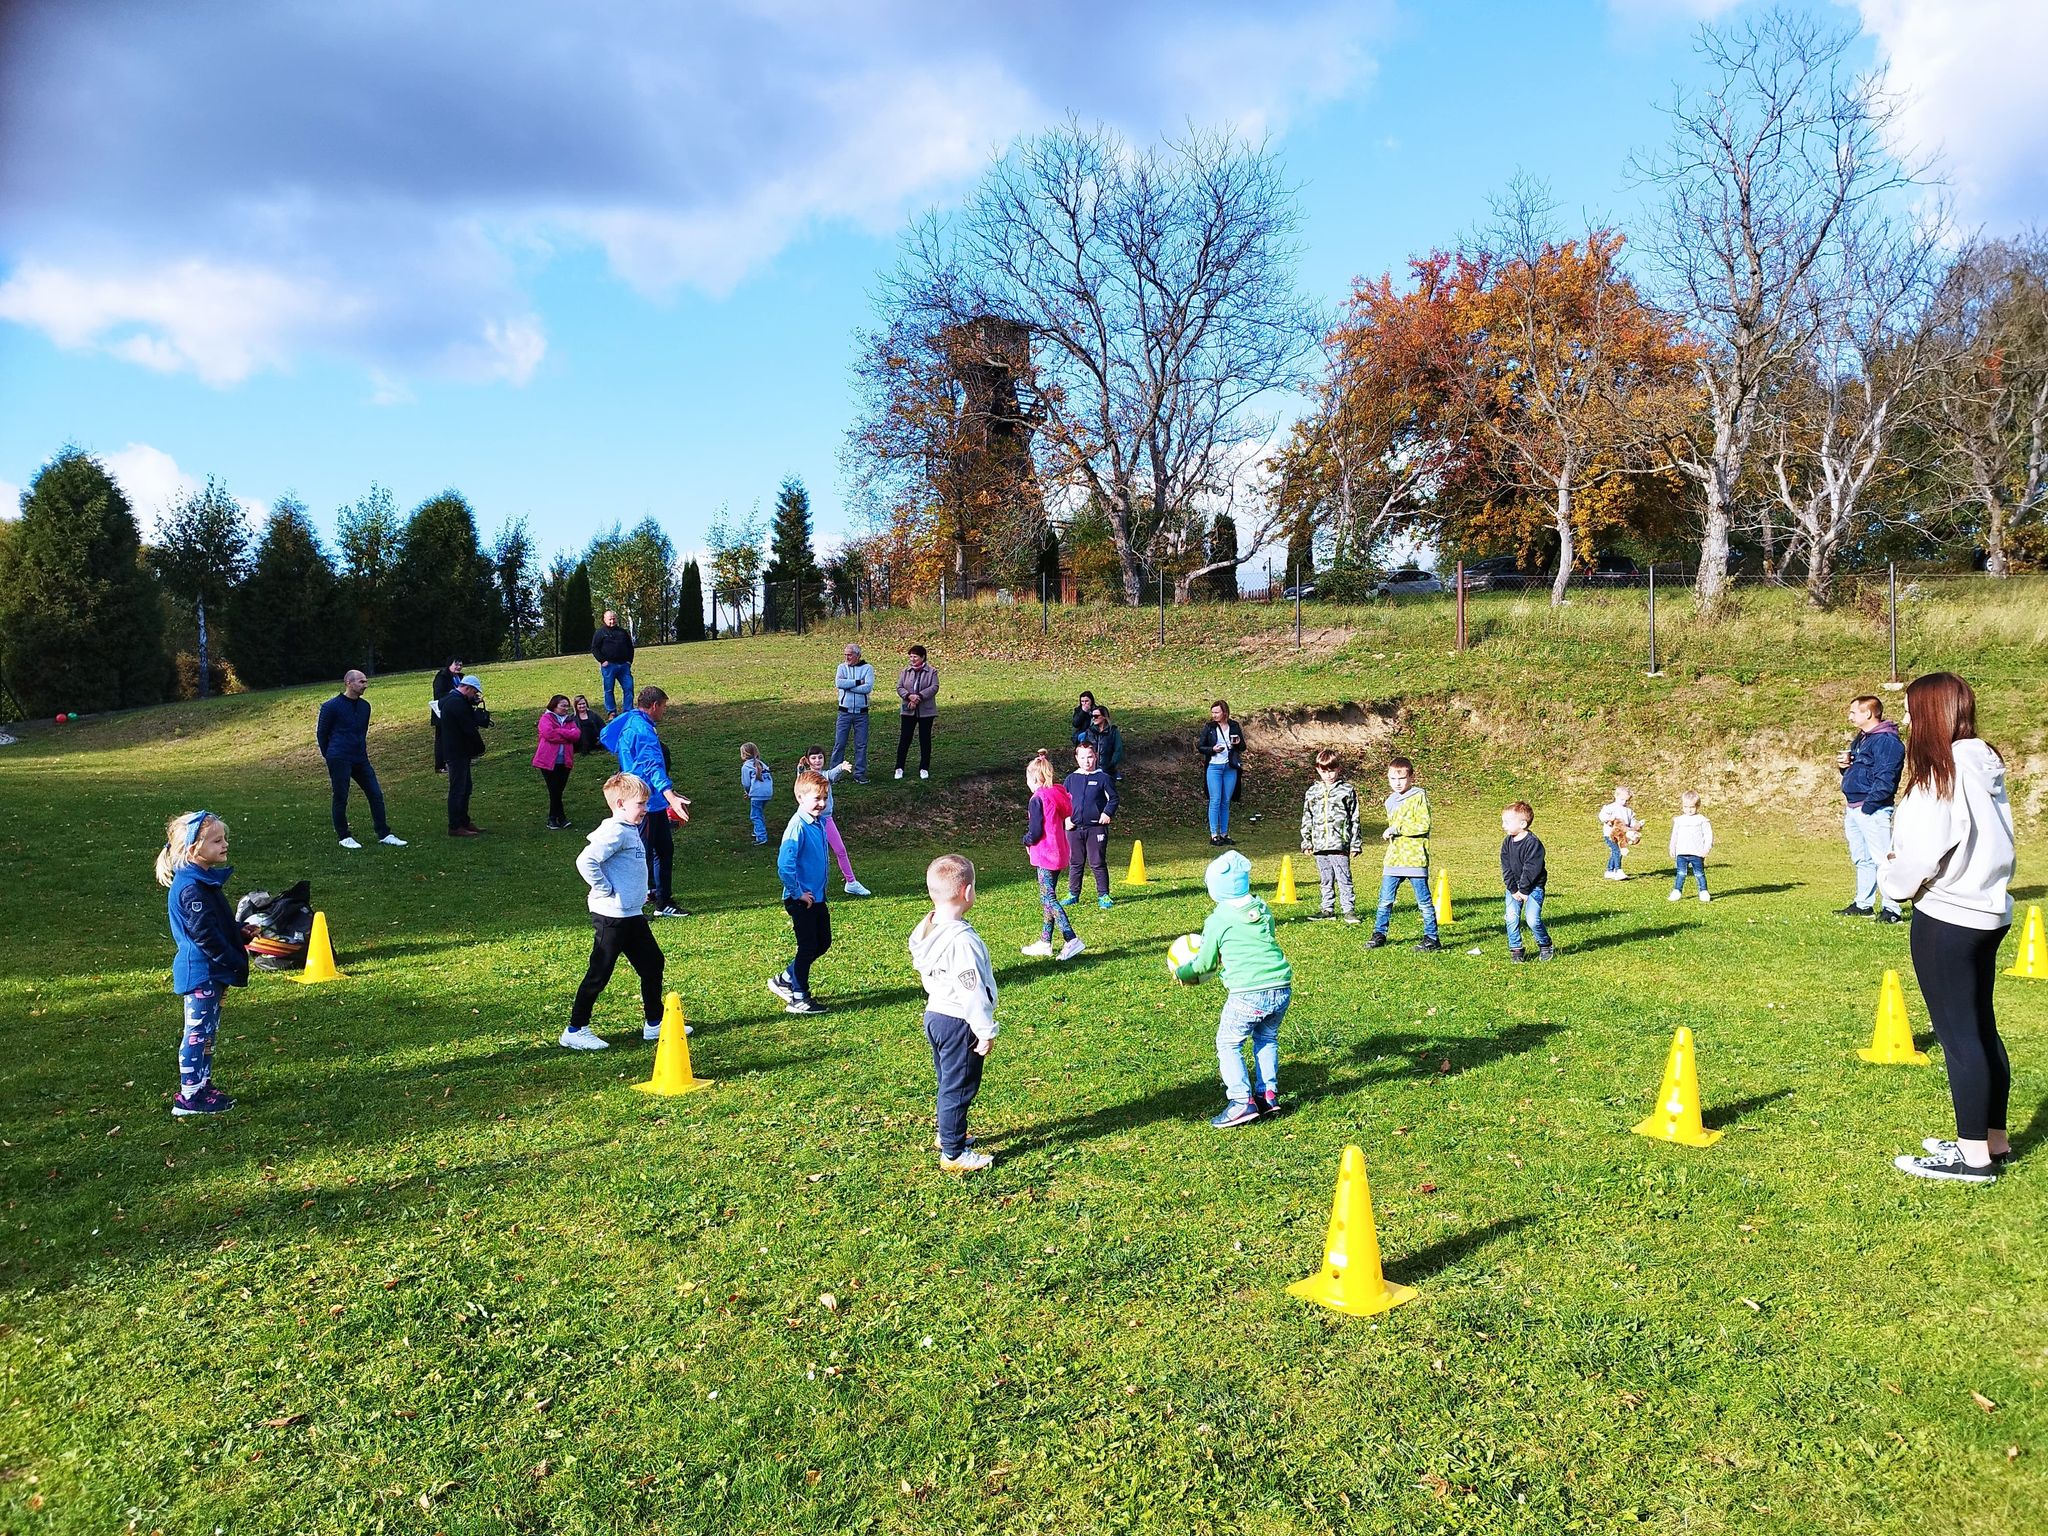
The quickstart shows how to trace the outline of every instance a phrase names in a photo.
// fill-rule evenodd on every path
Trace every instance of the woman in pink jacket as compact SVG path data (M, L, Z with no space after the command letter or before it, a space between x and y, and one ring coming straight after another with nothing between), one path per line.
M1023 845L1036 873L1043 917L1040 941L1022 948L1022 955L1045 958L1054 955L1052 940L1056 926L1065 941L1057 956L1062 961L1082 953L1085 947L1058 898L1061 879L1068 865L1067 824L1072 815L1072 803L1047 754L1042 751L1027 765L1026 778L1032 793Z
M552 830L568 830L570 826L563 800L563 794L572 770L575 751L581 735L569 698L558 694L553 697L537 720L537 746L532 762L541 775L549 790L550 804L547 826Z

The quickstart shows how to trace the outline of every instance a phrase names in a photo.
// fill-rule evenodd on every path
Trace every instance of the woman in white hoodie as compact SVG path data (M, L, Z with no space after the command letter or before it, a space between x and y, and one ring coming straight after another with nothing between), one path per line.
M1927 1138L1924 1156L1901 1155L1894 1165L1912 1176L1989 1184L2011 1151L2006 1125L2011 1077L2008 1053L1996 1029L1993 996L1998 950L2011 922L2010 880L2014 869L2014 834L2003 763L1994 748L1977 737L1974 693L1962 679L1948 672L1918 678L1907 688L1908 736L1905 789L1897 805L1890 856L1880 867L1880 884L1886 897L1913 903L1909 946L1919 987L1945 1060L1957 1122L1956 1139Z

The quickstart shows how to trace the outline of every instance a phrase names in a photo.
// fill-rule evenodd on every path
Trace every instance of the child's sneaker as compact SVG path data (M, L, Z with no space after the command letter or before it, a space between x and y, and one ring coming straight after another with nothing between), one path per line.
M1516 947L1510 949L1510 960L1517 963L1526 963L1527 956L1523 948Z
M808 996L796 996L785 1007L785 1013L799 1015L822 1015L828 1010Z
M1366 942L1365 949L1374 950L1385 946L1389 940L1384 932L1376 931L1371 934Z
M1354 912L1347 912L1343 914L1342 920L1344 924L1354 926L1360 925L1363 920Z
M934 1139L934 1149L943 1152L943 1143L939 1134L935 1132ZM976 1138L970 1134L964 1138L965 1147L972 1148L976 1143Z
M1682 890L1675 888L1668 893L1667 900L1674 903L1682 900Z
M845 881L844 890L847 895L864 898L872 896L872 892L856 879Z
M341 838L338 845L344 849L354 851L361 850L362 844L352 836Z
M222 1114L233 1108L235 1100L206 1083L189 1095L181 1091L172 1101L172 1115L178 1118Z
M558 1045L572 1050L593 1051L607 1049L610 1044L587 1027L582 1029L565 1028L558 1040Z
M942 1171L957 1173L967 1173L985 1170L992 1165L993 1157L990 1153L967 1149L959 1157L950 1159L941 1154L939 1164Z
M1703 903L1709 903L1713 900L1711 892L1702 889L1698 894L1698 900Z
M1416 942L1412 947L1418 952L1435 952L1441 949L1441 944L1439 939L1432 937L1424 937Z
M1066 941L1056 957L1061 961L1069 960L1083 953L1086 947L1084 942L1078 935Z
M1284 1108L1276 1090L1267 1090L1262 1094L1255 1091L1252 1102L1255 1108L1262 1117L1268 1117L1280 1114Z
M766 983L768 990L784 1003L788 1004L794 1001L796 995L793 987L785 975L779 974Z
M659 1042L662 1026L659 1022L643 1022L642 1038L644 1042L650 1043ZM693 1035L695 1028L685 1023L685 1037Z
M1098 908L1102 910L1109 910L1113 908L1115 904L1112 898L1106 895L1098 897L1097 902Z
M1039 958L1051 957L1054 953L1051 943L1042 939L1021 947L1020 954L1026 957Z
M1330 922L1335 920L1336 915L1333 911L1325 909L1317 911L1307 915L1307 922Z
M1539 947L1537 958L1541 961L1549 961L1555 958L1557 949L1552 945L1546 944Z
M1225 1109L1210 1120L1211 1128L1230 1128L1250 1123L1259 1118L1259 1110L1249 1101L1227 1105Z
M1903 1154L1894 1159L1894 1167L1912 1177L1978 1184L1988 1184L1996 1181L1998 1174L1996 1161L1980 1167L1966 1164L1958 1147L1952 1152L1936 1153L1919 1157Z
M658 918L678 919L687 917L691 914L670 902L656 909L652 916Z
M1929 1137L1923 1139L1922 1146L1929 1154L1961 1158L1959 1144L1953 1139ZM1991 1154L1993 1164L2004 1164L2012 1159L2013 1153L2009 1150L2002 1153L1995 1152Z
M1065 908L1070 908L1077 903L1080 898L1079 893L1078 892L1058 898L1059 905Z

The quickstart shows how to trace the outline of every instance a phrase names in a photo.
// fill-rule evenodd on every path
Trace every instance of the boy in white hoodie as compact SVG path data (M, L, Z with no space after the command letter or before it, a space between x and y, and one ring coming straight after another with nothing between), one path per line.
M988 1168L992 1155L973 1149L967 1131L967 1113L979 1091L984 1065L999 1029L993 1013L998 996L989 952L965 916L975 901L975 867L960 854L946 854L932 861L927 870L927 889L934 908L915 927L907 944L928 998L923 1027L932 1051L937 1082L935 1142L942 1171L965 1173Z
M1706 876L1705 859L1712 847L1713 835L1709 819L1700 811L1701 796L1689 791L1681 794L1681 813L1673 819L1668 849L1674 861L1674 885L1667 899L1672 902L1681 901L1688 873L1695 879L1699 901L1711 902Z
M602 789L612 813L592 831L575 865L589 888L587 903L595 936L586 973L575 994L571 1020L557 1042L566 1049L591 1051L606 1049L609 1043L590 1028L592 1013L623 953L637 974L641 984L644 1041L659 1040L663 1007L664 956L643 913L649 892L648 861L639 826L647 813L651 790L638 776L621 772L609 777Z
M1623 866L1624 853L1638 840L1644 824L1632 807L1632 791L1628 785L1617 785L1612 800L1600 808L1598 815L1609 858L1603 875L1608 880L1625 881L1628 877Z

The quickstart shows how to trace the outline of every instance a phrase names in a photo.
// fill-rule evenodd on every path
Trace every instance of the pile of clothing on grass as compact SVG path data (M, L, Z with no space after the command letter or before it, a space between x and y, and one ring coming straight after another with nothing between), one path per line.
M235 912L252 968L271 971L303 970L314 916L309 881L301 880L279 894L255 890L241 897Z

